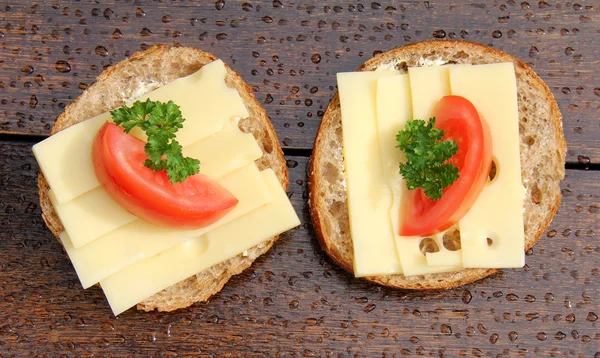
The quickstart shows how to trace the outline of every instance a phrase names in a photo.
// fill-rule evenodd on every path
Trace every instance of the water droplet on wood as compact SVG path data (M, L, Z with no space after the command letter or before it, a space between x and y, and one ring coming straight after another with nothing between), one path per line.
M29 107L31 108L35 108L37 106L38 102L38 100L36 96L35 95L31 95L30 98Z
M29 65L26 65L21 67L21 72L27 74L32 74L34 71L34 67Z
M67 73L71 71L71 66L68 62L63 60L60 60L56 62L55 67L57 71L63 73Z
M446 36L446 32L444 30L440 29L433 32L433 37L438 38L445 38Z
M529 53L529 57L534 58L538 56L539 55L539 51L537 47L534 45L530 47Z
M95 49L95 53L100 56L105 57L109 55L109 53L107 49L103 46L97 46Z

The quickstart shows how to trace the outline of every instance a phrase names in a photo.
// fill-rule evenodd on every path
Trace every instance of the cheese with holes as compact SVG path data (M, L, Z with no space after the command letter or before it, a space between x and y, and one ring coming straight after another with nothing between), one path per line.
M374 220L365 211L382 214L376 210L389 204L388 217L392 227L402 274L409 276L454 271L469 267L482 268L521 267L524 263L524 242L522 208L524 189L521 184L516 84L513 65L508 63L489 65L454 65L430 67L408 68L408 75L377 75L384 70L361 75L365 80L352 82L352 87L339 85L342 114L342 130L346 130L345 113L351 113L350 118L360 117L364 123L372 120L372 93L376 93L376 113L378 138L374 140L368 124L361 123L350 143L344 134L344 156L347 174L348 200L352 237L355 242L352 217L354 212L360 212L367 220L360 227L366 227L376 221L380 227L374 236L380 237L384 231L382 223ZM426 237L402 237L397 234L401 212L401 203L408 190L398 171L398 163L405 160L403 153L396 148L396 135L405 125L408 119L430 119L433 115L437 104L442 97L450 94L462 96L471 101L490 126L494 143L494 157L498 168L496 178L486 186L472 208L456 226L460 231L462 249L454 250L445 247L443 238L447 231ZM360 178L368 177L382 195L371 195L378 190L370 189L367 195L352 203L352 171L347 169L359 164ZM371 150L369 145L378 140L380 157L371 157L370 167L363 163L367 161L359 155L363 162L357 163L353 153L346 154L347 144L352 149L361 148L364 154ZM344 110L344 89L361 87L353 92L354 96L346 94L353 106ZM354 249L359 261L365 254L366 248L354 242ZM377 77L377 89L373 92L367 79ZM376 170L379 158L383 169L381 173ZM381 181L385 182L390 194L381 188ZM436 252L427 252L419 246L432 248ZM368 262L371 268L378 265Z
M194 73L186 77L180 78L172 82L136 99L142 101L148 98L154 101L167 102L172 99L179 105L183 116L186 120L183 127L176 134L177 141L184 147L195 142L200 139L221 131L224 121L235 117L246 118L249 114L236 89L228 86L224 80L226 76L225 64L219 59L204 66Z
M139 219L110 232L80 248L74 248L69 238L62 241L77 272L79 278L84 288L89 287L112 274L134 263L162 252L188 239L200 236L214 229L234 220L271 201L271 195L262 177L255 164L252 163L219 179L218 182L233 194L239 201L233 209L218 221L206 227L194 230L180 230L164 227L160 227ZM64 231L60 238L69 237Z
M79 248L111 231L137 219L135 215L130 214L116 202L111 197L102 187L99 186L65 203L59 204L53 189L50 196L57 213L67 233L74 248ZM251 133L243 133L237 126L238 120L235 118L224 121L222 131L205 138L184 148L183 154L201 160L200 170L203 174L215 179L236 169L253 162L262 156L262 151Z
M235 118L246 118L249 114L236 89L227 86L225 82L226 69L222 61L218 60L204 66L197 72L169 83L139 98L140 101L148 98L165 102L174 99L181 109L182 115L186 120L182 129L177 132L176 137L180 144L185 147L203 138L221 131L225 121ZM98 116L72 126L35 145L33 151L41 170L53 191L57 204L63 204L100 185L95 175L91 160L91 149L92 143L100 127L112 117L107 112ZM144 135L135 130L131 132L144 140Z
M392 193L385 180L380 153L379 135L377 127L375 102L377 97L377 80L382 77L396 75L398 71L379 71L375 72L338 73L337 78L342 116L343 149L346 177L349 218L354 254L354 273L356 277L363 276L389 274L402 272L396 249L393 230L389 218L389 211L392 204Z
M235 220L196 238L187 240L157 255L138 262L104 279L100 283L115 315L117 315L154 294L178 282L243 252L260 243L282 232L299 225L299 220L275 174L270 168L261 173L273 198L271 202Z
M473 206L459 223L461 234L462 256L464 266L478 268L501 268L522 267L524 263L524 243L523 198L525 191L521 182L517 93L513 63L470 66L457 66L450 68L450 79L453 94L465 97L470 100L490 126L493 140L493 155L497 170L496 177L486 186ZM492 240L488 247L488 238Z
M396 134L404 128L408 120L414 118L428 118L432 115L434 106L441 97L446 94L449 87L446 68L446 77L440 76L439 68L431 67L409 72L410 76L402 74L389 77L383 77L378 80L376 108L377 106L377 123L379 132L381 157L386 181L392 191L393 200L388 215L392 225L395 242L403 273L408 276L413 275L450 271L460 268L460 253L447 251L442 244L441 234L430 237L437 242L440 252L433 254L439 256L439 265L433 266L428 265L426 256L422 253L419 246L424 237L407 237L398 235L401 202L407 189L404 181L399 173L398 163L406 161L403 152L396 148ZM431 94L421 89L427 86L427 81L433 81ZM419 94L418 99L410 94L413 87ZM450 260L451 257L458 258L458 263L454 260ZM444 78L445 82L439 84Z

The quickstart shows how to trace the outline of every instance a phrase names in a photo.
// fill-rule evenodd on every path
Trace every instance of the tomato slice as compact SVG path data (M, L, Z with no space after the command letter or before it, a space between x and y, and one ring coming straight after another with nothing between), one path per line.
M204 227L220 219L236 205L238 201L230 192L215 181L203 174L198 174L188 177L184 182L172 184L164 171L156 172L144 166L144 162L147 157L144 151L145 142L124 132L122 128L108 121L100 130L95 138L92 148L92 156L95 172L100 182L112 198L128 211L141 218L156 225L189 229Z
M407 192L407 198L403 204L400 220L399 235L408 236L423 235L431 235L448 229L461 219L472 206L483 189L487 181L492 161L492 138L488 124L479 115L476 109L471 102L461 96L444 96L435 107L436 127L444 130L444 140L454 140L458 146L458 152L448 161L458 167L460 177L451 185L444 190L442 198L436 201L429 199L421 188Z

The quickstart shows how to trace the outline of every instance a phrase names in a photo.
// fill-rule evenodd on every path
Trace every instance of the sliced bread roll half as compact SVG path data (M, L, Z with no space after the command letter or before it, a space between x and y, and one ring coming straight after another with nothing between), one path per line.
M406 72L408 67L435 66L450 64L481 64L505 62L514 62L517 81L522 182L527 191L524 201L525 250L531 248L549 225L560 203L560 192L559 183L565 174L564 166L566 150L561 117L558 106L551 92L541 79L523 62L504 52L475 43L449 40L433 40L411 44L388 51L372 58L359 67L356 71L371 71L383 66ZM342 144L340 97L336 94L328 106L319 128L315 143L309 171L309 205L315 231L323 249L337 264L349 272L353 272L353 251L349 225ZM365 277L369 281L394 288L417 290L449 289L475 281L495 273L498 269L464 269L456 272L411 276L396 275Z
M103 71L97 78L97 82L85 90L79 97L66 107L64 112L58 117L52 130L54 134L72 125L123 105L129 100L136 98L178 78L187 76L197 71L203 66L218 58L199 49L187 48L172 48L162 45L156 45L144 51L135 53L129 58ZM138 309L148 311L154 310L169 311L189 306L195 302L208 300L212 295L220 291L226 282L233 276L248 268L256 258L269 250L278 237L276 236L254 247L246 252L196 274L148 298L137 305ZM244 132L253 134L264 153L256 162L259 169L273 168L284 190L288 187L288 174L283 154L273 127L266 113L253 94L251 89L238 74L233 71L226 64L227 74L225 80L228 86L236 89L241 97L250 115L239 122L240 129ZM40 172L38 182L41 206L44 220L56 238L64 229L51 203L48 192L50 188L44 177Z

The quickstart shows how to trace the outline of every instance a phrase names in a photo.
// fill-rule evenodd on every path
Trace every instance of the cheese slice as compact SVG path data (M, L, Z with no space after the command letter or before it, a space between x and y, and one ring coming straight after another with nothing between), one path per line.
M78 248L115 229L138 219L138 217L130 213L113 200L103 187L100 186L87 192L68 202L59 205L53 190L49 192L51 201L56 211L65 230L69 237L74 248Z
M408 237L398 235L399 221L401 213L401 202L407 190L405 182L399 172L398 163L406 161L403 152L396 148L396 134L405 127L407 121L412 118L428 118L432 115L435 105L443 95L447 95L448 86L447 69L444 69L446 77L440 77L441 70L435 67L429 67L410 72L410 76L401 74L395 76L379 78L377 86L377 120L380 142L380 151L386 180L393 193L393 201L388 214L392 227L398 255L404 275L408 276L450 271L460 268L460 254L446 250L442 245L441 234L430 237L436 240L440 249L439 256L438 265L429 267L427 257L421 252L419 245L423 237ZM421 89L426 87L426 81L432 81L432 93L428 94ZM421 94L418 98L411 96L411 88L415 88Z
M196 238L187 240L157 255L138 262L123 269L104 279L100 282L115 316L154 294L176 283L245 251L267 239L301 224L275 174L270 168L261 173L273 198L273 201L250 212L233 221Z
M487 122L493 135L493 154L496 163L497 173L493 181L486 186L473 206L459 223L461 235L462 259L465 267L486 268L501 268L522 267L524 263L524 243L523 198L525 191L521 182L519 127L516 80L512 63L469 66L456 66L450 69L450 79L453 94L465 97L471 101L481 115ZM488 238L492 240L492 244L488 247Z
M410 90L412 95L413 115L412 119L418 119L427 120L432 117L437 103L442 97L450 94L450 86L448 70L449 66L435 66L431 67L412 67L408 68L408 73L410 77Z
M50 196L57 213L74 247L79 248L111 231L137 219L135 215L129 213L110 197L101 185L65 203L59 204L52 188ZM201 163L200 167L201 173L215 179L220 177L254 161L262 156L262 151L252 134L242 132L237 126L238 120L234 118L224 121L223 129L219 132L190 145L184 149L184 155L199 159Z
M398 71L338 73L337 78L340 98L342 117L343 149L346 175L350 228L354 253L354 273L356 277L364 276L401 273L402 269L396 251L394 235L389 216L389 211L392 204L392 192L385 180L381 158L375 106L377 91L377 81L380 77L396 75Z
M446 249L444 250L440 250L439 252L431 253L430 252L426 253L426 262L428 266L448 266L439 272L451 271L456 267L462 267L462 251L458 250L452 251ZM436 236L438 242L442 241L443 233L441 233Z
M226 68L222 60L216 60L204 66L194 73L186 77L180 78L134 100L144 101L148 98L154 101L166 102L173 100L180 108L185 121L183 127L176 134L177 141L184 147L212 134L221 131L224 121L235 117L246 118L249 114L236 89L229 87L225 82Z
M177 132L176 138L184 148L206 137L221 131L225 121L235 118L245 118L249 115L241 98L236 90L227 86L225 82L226 69L222 61L218 60L204 66L197 72L169 83L139 98L140 101L148 98L165 102L173 100L180 106L183 116L186 120L182 129ZM106 112L98 116L72 126L35 145L33 151L41 170L53 191L58 205L67 202L100 185L92 167L91 152L92 143L101 126L111 119L110 113ZM133 130L132 134L145 140L145 135L138 130Z
M110 232L80 248L74 248L70 240L64 240L63 244L76 270L83 287L87 288L114 273L129 265L162 252L188 239L198 237L239 217L271 201L271 195L255 164L252 163L218 180L220 184L229 190L239 201L233 209L218 221L206 227L195 230L175 230L171 228L160 227L141 220L137 220ZM69 237L64 231L61 237Z
M92 143L97 133L103 124L111 118L107 112L98 116L67 128L34 145L32 150L42 172L54 194L56 202L60 204L68 201L100 185L94 170L91 155L91 149Z
M239 117L236 117L224 123L223 130L219 132L183 148L183 155L194 158L199 159L201 163L200 168L201 172L215 179L260 158L264 154L252 133L243 133L238 127Z
M398 234L400 206L405 185L399 170L399 163L406 160L402 152L397 147L396 136L399 131L403 129L408 119L412 118L412 106L408 75L400 74L378 78L377 87L376 108L381 158L384 178L392 193L392 201L389 209L388 216L392 229L394 240L398 240ZM401 268L403 263L400 258Z

